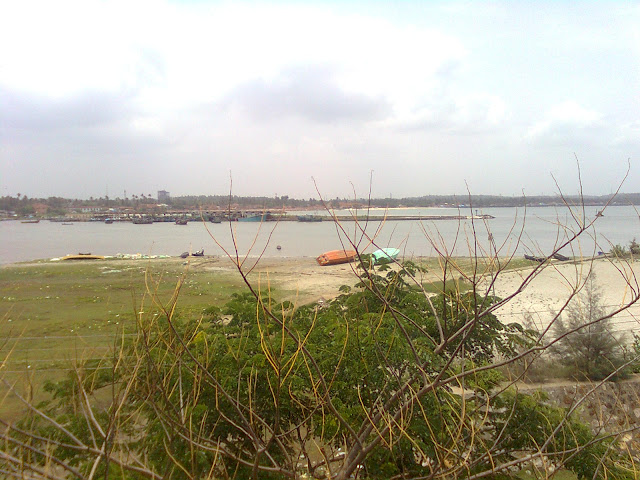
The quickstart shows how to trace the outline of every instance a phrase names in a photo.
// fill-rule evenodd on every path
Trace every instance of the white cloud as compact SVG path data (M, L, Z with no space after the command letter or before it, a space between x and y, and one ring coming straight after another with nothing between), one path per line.
M569 136L596 125L601 117L600 113L584 107L578 103L572 100L568 100L554 106L549 110L544 119L532 126L527 133L527 138L534 140L541 140L547 137L559 137Z
M268 81L286 69L298 65L326 65L337 72L336 81L342 90L369 96L384 96L394 103L400 113L412 110L415 100L435 85L438 72L445 66L464 57L466 50L456 38L435 30L399 27L383 20L357 16L337 15L328 10L310 6L239 5L225 4L178 6L162 2L99 2L95 0L63 0L56 2L26 0L12 3L3 13L0 37L1 44L17 46L4 52L0 80L4 86L52 96L66 96L83 89L98 90L140 89L141 106L148 108L174 108L187 104L214 100L224 95L239 83L261 79Z
M310 196L307 179L325 169L339 169L346 184L392 163L402 173L379 175L385 194L422 194L435 189L443 193L459 191L463 177L476 184L476 194L509 187L515 193L539 180L530 178L529 161L572 162L572 152L591 151L595 163L603 152L625 159L640 154L637 124L640 98L635 90L639 80L638 22L640 9L626 5L527 4L499 1L488 5L470 2L399 2L386 4L301 2L229 2L222 0L23 0L3 3L0 7L0 165L4 186L38 194L38 190L57 195L77 187L57 168L62 162L71 169L100 160L111 177L110 184L138 181L185 193L210 188L213 182L226 183L228 168L247 181L247 193L273 193L270 181L277 183L279 194ZM121 169L142 159L148 174L135 176ZM21 161L43 175L13 174ZM210 177L188 175L182 166L208 173ZM514 158L528 159L519 178ZM424 182L440 169L439 181ZM336 187L335 195L344 195L343 187ZM505 181L496 182L496 170Z
M475 133L503 128L510 115L506 102L499 96L487 93L461 93L457 94L453 92L441 97L435 96L429 105L425 105L401 116L397 116L381 123L384 126L402 131L421 130L427 130L446 131L452 133Z

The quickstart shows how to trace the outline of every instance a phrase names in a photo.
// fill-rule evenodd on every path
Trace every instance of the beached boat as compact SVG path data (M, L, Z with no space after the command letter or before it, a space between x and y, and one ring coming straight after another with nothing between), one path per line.
M68 255L64 257L62 257L62 260L102 260L106 257L99 255L93 255L90 253L79 253L76 255Z
M113 224L114 220L113 222L113 219L107 218L104 223L107 224Z
M39 223L40 220L38 219L36 220L24 220L20 222L22 223L26 223L24 224L28 223L30 224L31 223Z
M175 222L176 225L186 225L188 224L188 220L186 219L177 219Z
M356 259L357 252L353 250L332 250L324 253L316 258L317 263L322 266L332 265L352 262Z
M252 215L245 217L239 217L236 221L243 222L262 222L267 220L268 218L268 214L264 213L265 214Z
M394 261L398 257L400 250L396 248L384 248L373 252L372 256L374 260L374 264L386 263Z
M222 219L219 217L210 217L210 221L211 223L215 223L217 224L222 223Z

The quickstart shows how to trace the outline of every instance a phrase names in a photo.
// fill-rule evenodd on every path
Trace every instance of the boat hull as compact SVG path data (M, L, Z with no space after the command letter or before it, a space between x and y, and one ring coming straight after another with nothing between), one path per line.
M399 256L400 250L396 248L384 248L373 252L372 256L375 264L395 261L394 260Z
M62 257L62 260L102 260L106 257L100 255L84 254L78 254L76 255L68 255L64 257Z
M267 220L268 218L268 214L263 214L259 215L254 215L246 217L240 217L236 220L239 222L262 222Z
M349 263L355 260L357 252L353 250L332 250L324 253L316 258L317 263L322 266L334 265L338 264Z

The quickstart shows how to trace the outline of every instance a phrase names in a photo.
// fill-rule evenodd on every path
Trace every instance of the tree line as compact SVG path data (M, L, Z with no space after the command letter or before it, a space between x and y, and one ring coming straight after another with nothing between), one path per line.
M413 197L360 198L337 197L332 199L310 198L293 198L286 195L270 197L263 196L215 195L190 195L171 197L168 201L169 206L175 208L225 208L229 206L236 208L262 208L271 209L294 208L365 208L369 207L386 208L444 207L465 208L513 207L534 206L561 206L566 204L595 206L614 205L640 205L640 193L620 193L616 195L588 196L537 195L532 196L466 195L428 195ZM19 193L14 196L0 196L0 210L28 214L34 213L36 204L47 207L47 213L62 213L72 208L94 206L108 208L126 207L133 208L157 204L157 199L151 194L134 194L125 198L107 196L84 199L78 199L53 196L44 198L32 197Z

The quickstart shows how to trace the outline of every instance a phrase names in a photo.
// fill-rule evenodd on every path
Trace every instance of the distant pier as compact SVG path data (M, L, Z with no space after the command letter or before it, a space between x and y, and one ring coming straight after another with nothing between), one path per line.
M322 221L333 221L334 219L340 222L351 221L365 222L388 221L429 221L452 220L487 220L495 218L493 215L481 214L483 215L386 215L350 215L322 216ZM273 215L268 221L299 221L298 216L288 215Z
M210 221L217 223L232 221L245 221L249 217L259 217L252 221L281 222L297 222L306 223L338 221L343 222L355 221L360 222L416 221L441 221L452 220L456 221L479 220L489 220L496 217L486 214L462 215L374 215L368 214L317 215L264 212L252 210L230 212L213 212L185 211L160 214L139 213L123 215L113 214L100 214L89 217L57 217L48 219L54 222L74 222L95 221L107 223L120 222L132 222L136 224L143 224L169 222L193 222Z

